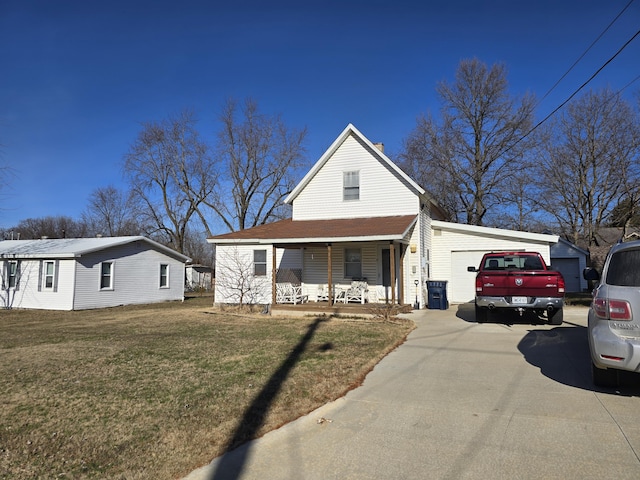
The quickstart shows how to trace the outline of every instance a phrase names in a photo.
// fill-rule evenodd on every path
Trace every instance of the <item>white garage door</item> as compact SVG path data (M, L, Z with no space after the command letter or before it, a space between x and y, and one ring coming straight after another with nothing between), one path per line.
M458 303L466 303L474 300L475 296L475 281L476 273L466 271L468 266L473 266L478 269L481 260L486 250L480 251L467 251L459 252L453 251L451 254L451 281L448 286L447 293L449 302Z
M561 272L565 281L565 288L567 292L581 292L580 279L580 273L579 258L554 258L552 261L552 268Z

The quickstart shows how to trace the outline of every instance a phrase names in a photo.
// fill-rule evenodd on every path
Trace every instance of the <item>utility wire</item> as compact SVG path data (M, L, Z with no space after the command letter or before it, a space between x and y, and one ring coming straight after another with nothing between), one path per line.
M584 57L591 49L602 37L628 8L635 0L630 0L628 3L610 23L591 44L582 54L560 78L543 96L537 103L538 106L558 85Z
M640 30L638 30L631 38L590 77L563 102L550 113L545 118L539 122L525 134L516 142L503 152L503 154L510 150L527 137L541 125L565 105L588 84L610 63L640 34ZM637 78L627 85L627 86L634 82Z

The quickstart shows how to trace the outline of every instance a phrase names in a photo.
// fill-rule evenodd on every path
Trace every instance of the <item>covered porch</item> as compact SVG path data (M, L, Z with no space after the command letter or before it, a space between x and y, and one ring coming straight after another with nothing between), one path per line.
M404 284L404 263L407 246L402 240L377 241L362 241L292 244L282 243L274 244L271 275L272 285L271 305L314 303L336 308L342 306L349 305L377 303L402 304L405 297Z

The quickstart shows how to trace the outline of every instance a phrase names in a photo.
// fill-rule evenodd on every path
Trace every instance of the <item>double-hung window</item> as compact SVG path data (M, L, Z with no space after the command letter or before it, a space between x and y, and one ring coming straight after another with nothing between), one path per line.
M344 274L345 278L351 278L353 279L358 278L362 278L362 262L361 249L357 248L346 248L344 252L345 252L344 263Z
M16 288L18 284L19 268L18 261L9 261L7 270L8 282L8 288Z
M266 276L267 272L267 250L253 250L254 258L254 276Z
M169 265L167 264L161 264L160 267L160 282L159 284L160 288L168 288L169 286Z
M100 273L100 289L104 290L109 289L113 289L113 262L109 261L101 262Z
M43 289L54 289L55 267L55 261L45 261L43 265Z
M343 200L359 200L359 190L360 186L359 177L359 171L347 171L343 173Z

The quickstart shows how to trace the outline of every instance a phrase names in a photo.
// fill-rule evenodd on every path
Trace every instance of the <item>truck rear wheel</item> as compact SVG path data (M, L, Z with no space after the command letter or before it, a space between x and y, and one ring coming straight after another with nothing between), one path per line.
M475 305L475 318L477 323L484 323L487 321L488 315L488 311L486 308L480 307L477 305Z
M563 322L563 310L564 309L560 308L552 311L548 313L549 319L549 323L552 325L561 325Z

